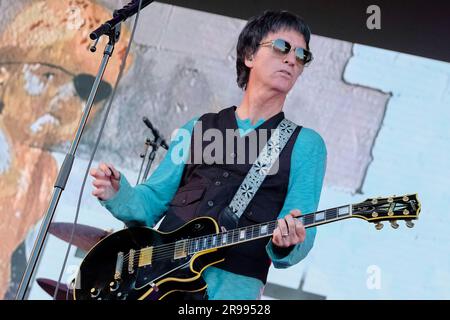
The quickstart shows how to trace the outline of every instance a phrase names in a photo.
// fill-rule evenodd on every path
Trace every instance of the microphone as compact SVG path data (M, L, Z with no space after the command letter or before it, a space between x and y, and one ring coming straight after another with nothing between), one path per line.
M97 40L101 36L108 33L118 24L124 21L138 12L139 6L139 0L131 0L131 2L127 4L121 9L114 11L113 15L113 19L107 21L89 35L92 40ZM141 10L147 6L155 0L141 0Z
M164 138L160 135L159 131L155 128L153 126L147 117L143 117L143 121L152 132L155 137L157 140L160 139L160 144L164 149L168 150L168 146Z

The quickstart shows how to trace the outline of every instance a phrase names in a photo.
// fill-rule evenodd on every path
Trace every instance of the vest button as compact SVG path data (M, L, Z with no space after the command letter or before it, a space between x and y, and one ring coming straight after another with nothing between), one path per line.
M207 203L209 207L212 207L214 204L214 202L210 200L207 202Z
M249 211L248 214L248 216L252 216L253 215L252 211Z
M215 185L218 186L222 185L221 184L221 182L219 181L215 181Z
M186 199L183 199L182 202L182 204L185 204L186 203Z
M224 172L223 175L224 178L228 178L229 177L229 173L228 172Z

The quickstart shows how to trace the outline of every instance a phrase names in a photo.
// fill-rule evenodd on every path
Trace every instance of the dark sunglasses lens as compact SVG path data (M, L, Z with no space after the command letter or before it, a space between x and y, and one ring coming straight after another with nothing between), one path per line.
M273 41L273 48L281 53L285 54L289 52L291 48L290 44L287 42L281 39L277 39Z
M301 48L297 48L296 51L296 56L299 61L304 64L305 64L311 61L311 54L310 52L306 50Z

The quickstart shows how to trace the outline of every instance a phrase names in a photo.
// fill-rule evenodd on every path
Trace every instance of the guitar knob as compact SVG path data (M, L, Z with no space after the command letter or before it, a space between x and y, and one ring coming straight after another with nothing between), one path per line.
M410 228L413 228L414 227L414 223L410 220L406 220L406 226Z
M375 227L377 230L381 230L383 228L383 224L379 222L379 223L376 224Z
M391 220L390 223L391 223L391 227L394 229L397 229L399 226L399 224L397 224L396 220Z
M101 291L96 288L91 288L90 293L91 297L94 298L98 297L100 293L100 292Z
M111 281L109 285L110 287L110 289L112 292L117 290L119 287L119 281Z

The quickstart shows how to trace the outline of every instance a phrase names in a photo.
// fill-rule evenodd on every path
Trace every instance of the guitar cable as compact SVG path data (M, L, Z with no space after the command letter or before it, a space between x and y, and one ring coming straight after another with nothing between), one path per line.
M126 52L122 60L117 79L106 109L105 114L102 120L100 129L91 155L89 161L83 180L80 191L79 198L77 204L77 208L73 224L70 238L63 263L57 283L54 291L53 300L56 300L57 295L59 290L60 282L64 273L64 272L72 244L73 239L75 230L77 225L82 197L88 175L90 169L99 144L112 104L115 96L116 90L122 77L128 55L131 48L132 43L139 18L140 13L143 0L131 0L134 2L139 1L138 8L134 22L132 31L127 48ZM68 284L66 295L66 300L68 300L68 296L71 288L71 284ZM74 284L74 281L70 282ZM75 287L72 289L75 290Z

